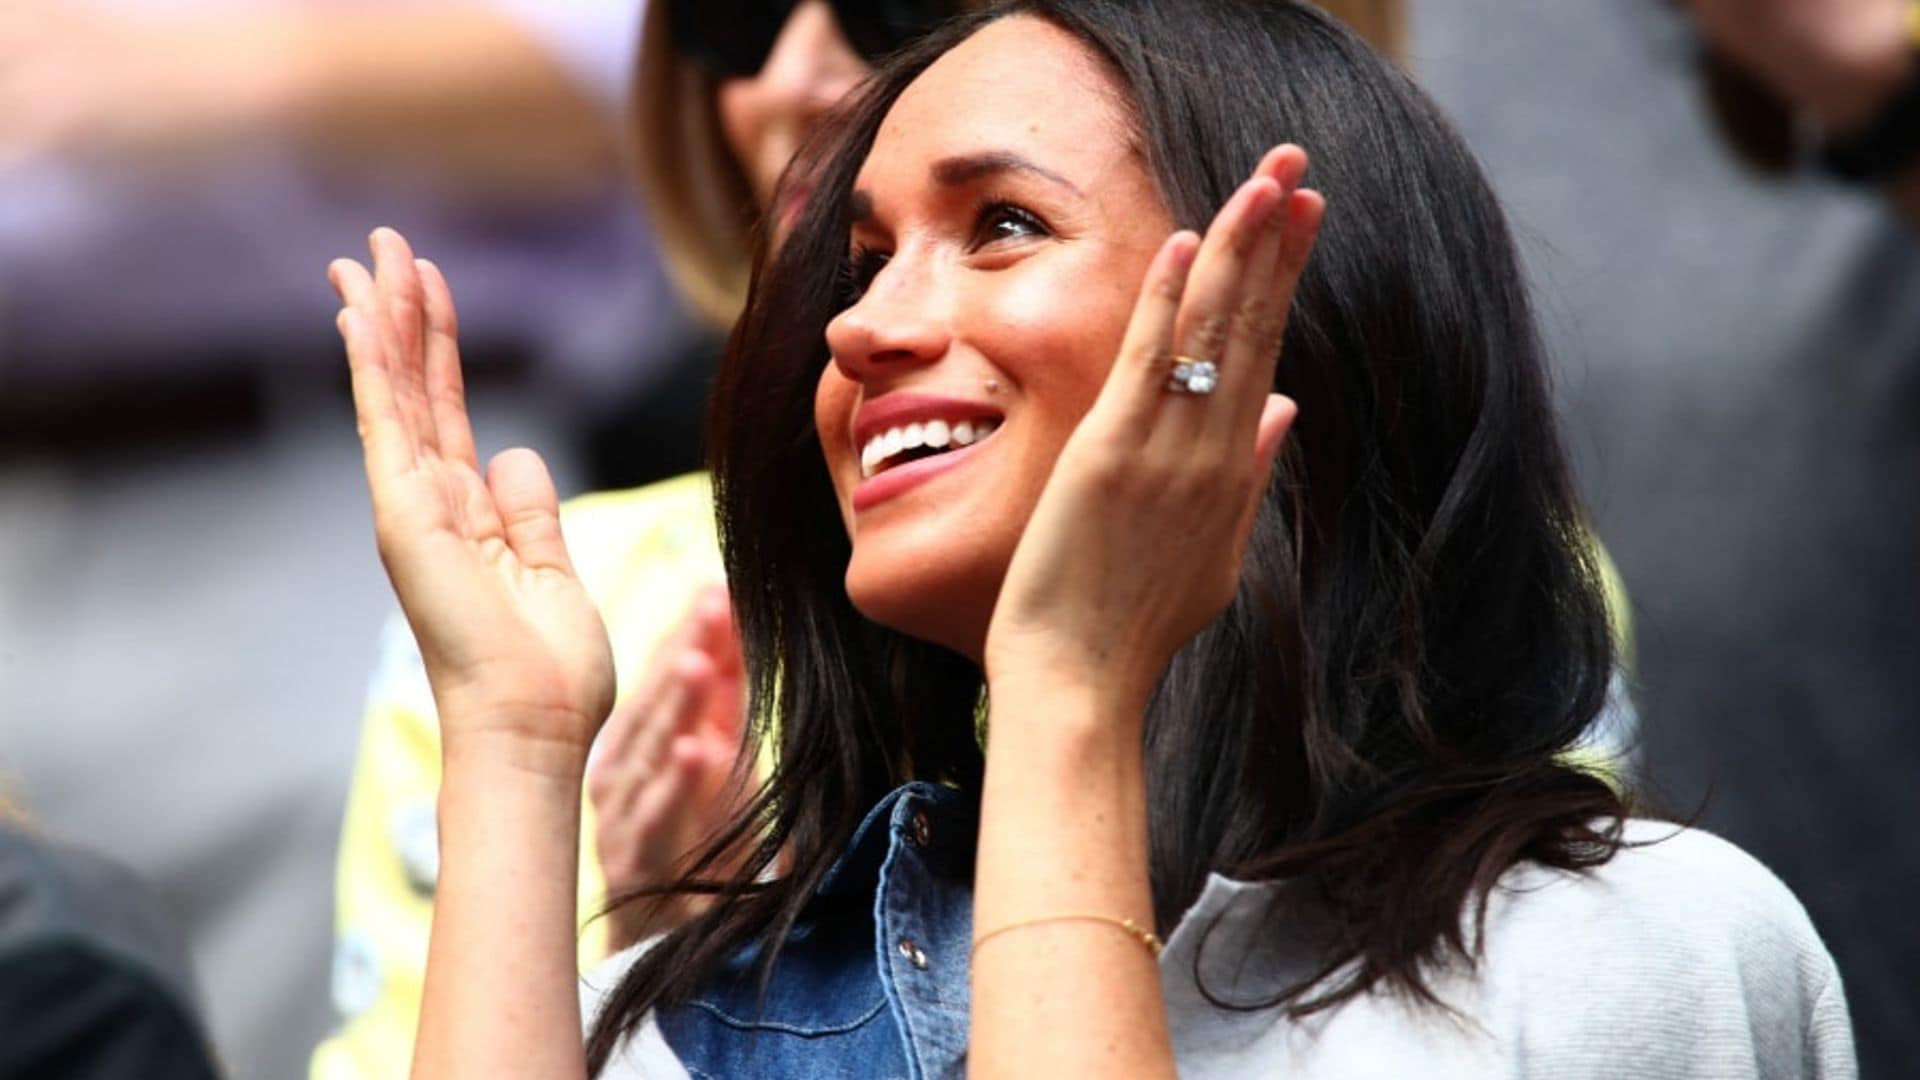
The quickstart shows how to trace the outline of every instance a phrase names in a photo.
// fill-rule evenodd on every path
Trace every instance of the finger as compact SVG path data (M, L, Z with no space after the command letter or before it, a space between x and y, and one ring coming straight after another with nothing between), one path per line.
M538 454L526 449L513 449L494 455L488 467L486 482L496 507L509 546L524 566L534 569L556 571L573 577L574 572L561 532L557 495L549 472Z
M1183 303L1176 320L1175 349L1180 354L1213 362L1225 371L1230 348L1250 335L1249 321L1269 318L1269 312L1248 308L1246 281L1268 224L1282 197L1279 185L1269 176L1254 176L1242 185L1215 216L1196 256ZM1192 415L1203 410L1181 410Z
M395 400L404 421L413 432L422 452L438 453L439 444L426 383L423 348L424 334L424 305L413 253L401 233L383 226L370 234L369 245L374 258L374 278L377 297L376 323L386 355Z
M1267 291L1266 310L1277 314L1264 340L1251 341L1243 360L1236 354L1236 369L1222 370L1220 387L1229 397L1235 415L1220 433L1232 441L1231 446L1245 446L1246 428L1263 423L1281 354L1295 295L1323 219L1326 202L1316 191L1289 191L1285 204L1277 215L1279 244L1275 264L1264 284L1254 283Z
M1257 429L1254 452L1253 482L1245 515L1242 522L1242 536L1251 521L1252 515L1268 489L1275 458L1298 413L1297 404L1289 397L1279 394L1269 394L1265 396Z
M663 766L666 749L672 740L692 729L706 705L711 687L712 671L710 662L700 653L682 647L671 657L666 686L657 707L650 712L646 728L636 749L649 768L657 770Z
M715 585L702 590L695 600L689 619L693 631L690 637L690 644L707 655L720 670L739 667L741 662L736 631L734 627L729 597L723 585Z
M386 369L386 356L373 321L373 280L364 266L350 259L340 258L328 264L328 280L344 306L336 317L336 325L346 346L357 422L370 469L377 465L387 474L410 466L414 459L412 443L392 393L391 379Z
M1208 425L1238 445L1258 419L1270 388L1291 305L1291 290L1276 287L1291 234L1288 209L1306 166L1306 155L1290 143L1270 150L1255 169L1255 176L1269 177L1280 187L1280 200L1262 227L1240 283L1240 292L1234 303L1240 333L1230 334L1228 347L1223 357L1217 392L1225 398L1226 423Z
M1316 190L1301 190L1293 192L1286 209L1287 223L1283 247L1273 287L1290 308L1299 283L1317 240L1318 233L1324 220L1326 205L1324 197Z
M632 819L632 826L636 839L644 848L639 860L655 878L663 874L684 855L687 847L690 796L696 780L697 760L670 751L665 765L640 794Z
M1255 440L1252 480L1235 532L1238 556L1230 561L1235 576L1243 565L1250 532L1262 501L1271 487L1273 465L1278 453L1297 416L1297 405L1292 399L1280 394L1270 393L1264 397L1262 412L1259 418Z
M414 265L422 288L425 335L424 379L442 454L449 459L478 469L476 449L466 405L463 376L457 344L457 317L451 291L441 270L430 260L418 259Z
M1182 230L1169 235L1151 261L1124 334L1120 350L1095 409L1122 426L1142 427L1152 420L1164 395L1176 320L1201 240L1194 232Z

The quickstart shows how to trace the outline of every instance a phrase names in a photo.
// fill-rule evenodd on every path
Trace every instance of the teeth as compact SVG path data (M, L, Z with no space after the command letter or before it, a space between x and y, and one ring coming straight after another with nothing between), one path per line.
M863 478L873 476L882 469L887 460L906 450L925 447L936 449L968 446L985 438L999 425L997 420L981 419L949 423L943 420L910 423L902 427L891 429L869 440L861 451L861 466Z

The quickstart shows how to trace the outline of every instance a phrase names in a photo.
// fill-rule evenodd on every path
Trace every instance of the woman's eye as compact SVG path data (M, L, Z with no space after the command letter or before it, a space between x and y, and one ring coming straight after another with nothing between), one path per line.
M880 270L884 268L889 258L887 254L856 247L849 254L841 266L841 290L844 302L851 305L863 296Z
M1028 211L1009 203L994 203L985 207L981 212L976 232L976 244L983 245L1001 241L1048 236L1051 232L1040 219Z

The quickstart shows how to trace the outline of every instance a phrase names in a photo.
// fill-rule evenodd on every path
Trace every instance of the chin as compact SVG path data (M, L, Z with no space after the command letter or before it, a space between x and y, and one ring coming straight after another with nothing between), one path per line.
M983 654L986 631L1005 566L1003 559L995 573L983 574L971 561L928 557L928 553L862 551L857 543L845 580L850 602L863 616L900 633L950 649L979 662Z

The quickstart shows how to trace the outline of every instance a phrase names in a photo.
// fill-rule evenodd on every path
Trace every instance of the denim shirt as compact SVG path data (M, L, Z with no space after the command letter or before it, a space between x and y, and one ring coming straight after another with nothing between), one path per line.
M1215 874L1169 936L1159 965L1178 1073L1189 1080L1237 1080L1248 1076L1518 1078L1857 1080L1846 1003L1834 964L1797 901L1766 869L1731 845L1696 830L1638 821L1627 824L1628 847L1603 866L1580 875L1525 864L1509 869L1491 898L1483 933L1464 927L1482 948L1477 968L1433 971L1431 984L1454 1013L1376 988L1328 1012L1295 1019L1272 1007L1222 1008L1222 1000L1254 1005L1311 973L1323 938L1314 919L1277 919L1272 903L1285 884L1236 882ZM911 783L891 793L870 812L791 934L761 1000L749 950L713 977L688 1005L652 1013L603 1070L602 1080L956 1078L965 1075L968 1017L972 862L978 815L972 796L931 784ZM644 944L615 957L582 984L587 1017L638 954Z
M754 971L755 949L741 954L686 1006L659 1012L660 1032L692 1078L758 1076L848 1080L962 1077L968 1034L973 852L978 808L972 796L934 784L910 783L892 792L870 811L808 905L780 955L763 1000Z

